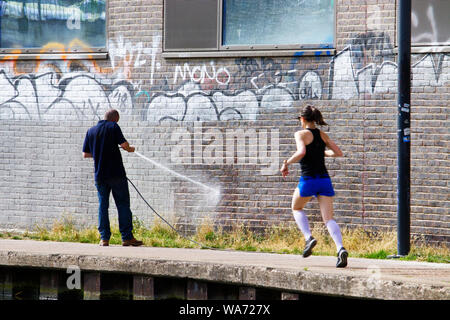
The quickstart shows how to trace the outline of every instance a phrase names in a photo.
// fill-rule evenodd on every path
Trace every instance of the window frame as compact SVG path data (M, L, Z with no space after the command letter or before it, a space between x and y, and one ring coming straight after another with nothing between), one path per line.
M106 59L108 54L109 25L109 1L105 0L105 45L102 47L94 47L89 50L80 50L66 51L54 50L52 49L43 51L43 48L0 48L0 58L5 60L10 59L28 60L63 59L85 59L89 58L96 59Z
M217 48L213 49L191 49L187 48L173 49L166 49L163 38L162 54L164 58L200 57L223 57L246 56L288 56L301 51L303 55L334 55L336 51L337 21L337 1L333 1L333 13L334 17L333 30L333 43L328 45L318 44L304 44L252 45L223 45L222 41L223 33L223 0L215 0L218 2L217 9ZM163 0L163 34L165 35L166 2L171 0Z

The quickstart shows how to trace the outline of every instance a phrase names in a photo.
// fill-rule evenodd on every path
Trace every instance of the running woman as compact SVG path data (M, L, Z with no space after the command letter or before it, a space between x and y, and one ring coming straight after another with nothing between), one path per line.
M321 112L317 108L308 105L304 108L299 117L303 130L295 132L295 138L297 150L288 160L284 160L280 170L284 178L289 174L288 165L295 163L300 162L301 168L301 176L297 187L294 192L292 200L292 209L295 221L305 238L306 242L305 248L303 252L303 257L307 257L312 254L312 250L318 241L312 237L307 217L303 209L313 196L317 197L319 204L322 218L337 248L337 262L336 267L342 268L347 266L347 261L348 253L343 246L342 241L342 237L339 226L333 218L333 198L335 194L328 172L325 165L325 157L342 157L343 154L339 147L330 139L328 135L316 127L316 125L327 125L323 119Z

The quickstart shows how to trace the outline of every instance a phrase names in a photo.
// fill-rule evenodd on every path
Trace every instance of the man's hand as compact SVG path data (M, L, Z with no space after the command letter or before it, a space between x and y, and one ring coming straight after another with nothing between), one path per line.
M128 142L127 141L123 143L119 146L121 147L128 152L133 152L135 151L135 147L134 146L130 146Z

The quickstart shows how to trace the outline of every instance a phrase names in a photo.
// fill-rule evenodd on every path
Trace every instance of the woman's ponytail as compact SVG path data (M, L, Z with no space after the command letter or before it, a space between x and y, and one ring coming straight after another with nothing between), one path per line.
M320 111L316 108L310 105L307 105L303 110L301 114L301 118L302 116L306 121L310 122L314 122L319 125L324 126L324 125L328 125L323 119L323 117Z
M313 107L313 117L316 124L323 126L327 125L327 123L325 122L321 113L317 108Z

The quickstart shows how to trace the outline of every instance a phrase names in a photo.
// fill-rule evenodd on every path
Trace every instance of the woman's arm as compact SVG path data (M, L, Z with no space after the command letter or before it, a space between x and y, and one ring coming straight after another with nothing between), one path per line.
M306 147L305 143L303 139L303 135L302 131L297 131L294 135L296 143L297 149L297 150L286 162L287 165L294 163L296 163L302 159L305 156L306 152Z
M289 174L288 167L289 164L296 163L302 159L305 156L306 152L306 147L305 143L303 139L303 135L302 131L297 131L294 135L296 143L297 149L297 150L288 160L284 160L283 163L282 167L280 170L283 176L284 177L288 175Z
M343 152L341 150L336 144L335 142L331 140L327 134L321 131L321 137L324 141L326 145L329 150L326 150L325 152L325 156L328 157L341 157L343 156Z

